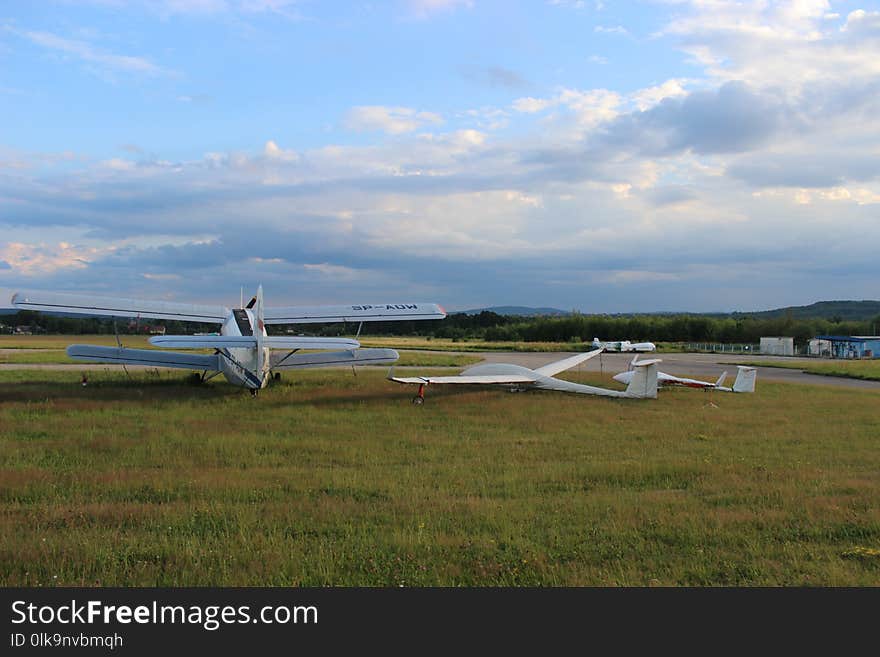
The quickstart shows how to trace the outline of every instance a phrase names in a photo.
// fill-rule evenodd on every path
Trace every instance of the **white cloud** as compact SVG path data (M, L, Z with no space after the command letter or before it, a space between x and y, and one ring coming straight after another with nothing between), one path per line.
M140 74L151 76L168 75L173 75L172 71L166 70L144 57L116 54L105 50L85 41L64 38L50 32L38 31L22 31L10 30L22 37L41 47L75 57L88 64L97 66L105 71L121 73Z
M414 131L426 125L443 123L442 117L435 113L415 110L410 108L402 107L370 106L359 106L351 109L345 119L344 125L349 129L357 131L380 131L390 134L397 135Z
M209 14L227 11L231 7L230 3L225 0L160 0L151 4L158 8L161 13L166 14Z
M466 118L467 121L474 123L475 127L487 130L497 130L506 127L508 123L509 112L502 109L491 107L483 107L476 109L465 110L461 116Z
M299 158L298 154L292 150L286 150L279 147L274 140L270 140L265 143L264 150L264 156L270 160L277 160L287 162L296 162Z
M684 4L690 9L670 22L661 33L679 38L680 47L706 68L707 73L717 80L746 80L754 88L781 89L793 94L803 93L813 84L839 85L872 79L880 73L880 13L858 10L850 13L842 29L825 19L829 3L822 0L811 0L768 3L758 0L733 3L692 0Z
M553 6L557 6L569 8L574 9L582 9L587 5L583 0L547 0L547 4Z
M405 0L411 14L418 18L427 18L436 14L455 10L461 8L471 9L474 4L473 0Z
M847 202L860 206L880 204L880 193L864 188L832 187L834 188L812 190L804 188L793 191L794 202L801 205L809 205L816 201Z
M608 272L600 276L601 282L609 284L624 284L654 282L666 282L679 280L682 277L678 274L665 272L634 270L619 270Z
M630 32L624 27L619 25L613 26L605 26L599 25L594 28L594 32L602 34L615 34L619 35L628 36Z
M316 274L331 280L339 282L351 282L356 281L363 277L366 272L355 268L325 262L321 263L305 263L301 266L307 273Z
M37 244L28 244L16 242L11 242L4 244L0 244L0 261L5 261L11 268L11 274L29 277L51 274L60 270L79 269L87 267L90 261L111 251L112 247L103 249L82 247L62 242L54 244L41 243Z
M163 281L174 281L181 280L182 276L178 274L168 273L163 274L159 273L142 273L143 278L150 280Z
M533 114L554 108L565 108L574 119L576 126L579 130L588 130L615 118L622 102L620 95L615 92L604 89L580 90L562 88L555 96L548 98L537 98L529 97L517 99L513 102L512 107L516 112Z
M632 100L641 112L657 104L666 98L672 98L684 96L688 93L684 86L688 83L688 80L680 78L673 78L659 85L646 88L640 90L631 95Z
M102 166L107 169L117 171L128 171L132 170L137 166L135 162L119 158L112 158L101 163Z
M530 97L525 97L515 100L512 106L515 111L523 113L536 113L558 104L554 99L542 99Z
M840 30L852 33L877 36L880 32L880 11L865 12L867 11L860 9L849 13L845 24Z

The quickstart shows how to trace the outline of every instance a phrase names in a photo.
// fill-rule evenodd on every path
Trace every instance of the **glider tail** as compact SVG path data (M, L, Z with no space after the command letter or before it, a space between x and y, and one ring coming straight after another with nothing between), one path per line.
M657 364L662 361L659 359L653 359L639 362L633 364L633 376L625 391L626 396L638 398L657 398L658 376L658 371Z
M717 381L715 383L715 387L718 388L722 386L724 382L728 375L728 374L725 370L719 377Z
M732 388L733 392L738 392L753 393L755 390L757 371L754 367L738 366L738 373Z

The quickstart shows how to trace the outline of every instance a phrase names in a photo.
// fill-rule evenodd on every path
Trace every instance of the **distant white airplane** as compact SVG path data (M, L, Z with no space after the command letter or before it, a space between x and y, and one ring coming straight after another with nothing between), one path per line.
M32 310L57 314L75 314L91 316L163 319L220 324L220 333L213 335L168 335L151 337L149 341L152 345L181 349L215 349L212 355L155 350L73 344L66 349L71 358L98 362L187 369L202 371L204 380L222 373L230 383L250 389L254 395L268 384L271 375L283 370L344 365L390 364L400 357L394 349L361 349L358 340L342 338L268 336L264 326L271 324L289 324L442 319L447 314L439 305L408 303L357 305L264 308L261 285L246 308L232 309L221 306L198 305L146 300L113 298L41 292L16 293L12 298L12 305L20 310ZM332 350L325 353L295 354L302 350ZM271 353L271 350L285 350L289 353Z
M680 386L704 389L710 389L729 392L746 393L754 393L757 373L754 367L738 366L738 372L733 387L722 386L728 374L726 371L722 373L716 382L710 382L688 378L678 377L661 372L657 373L658 386ZM613 376L613 379L624 384L628 384L636 374L632 369ZM631 366L639 366L638 356L634 356Z
M399 383L419 385L418 393L412 400L414 404L423 404L425 387L430 384L481 384L510 386L511 390L536 389L627 398L657 398L657 364L661 360L647 360L635 364L634 371L625 391L619 391L557 379L554 375L569 369L602 353L600 349L579 354L545 365L534 370L514 364L487 364L474 366L454 376L433 376L395 377L392 368L388 375L388 379Z
M603 348L609 352L652 352L656 350L656 345L651 342L646 342L632 343L628 340L620 341L613 341L603 342L595 337L591 345L595 348Z

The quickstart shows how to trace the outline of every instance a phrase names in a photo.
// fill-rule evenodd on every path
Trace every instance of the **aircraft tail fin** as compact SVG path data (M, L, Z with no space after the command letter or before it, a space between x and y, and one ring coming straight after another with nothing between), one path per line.
M724 371L719 377L715 383L715 387L721 387L723 384L728 375L727 371Z
M658 369L657 365L662 359L653 359L635 363L633 367L634 374L625 391L626 396L638 398L656 398L658 386Z
M268 365L265 361L264 341L265 333L264 317L263 292L262 285L259 285L254 300L253 312L256 326L255 327L254 336L256 340L257 356L257 371L261 377L264 369Z
M755 367L738 366L738 373L732 388L733 392L740 392L753 393L755 390L757 371Z
M263 294L262 285L259 285L255 296L253 300L253 310L255 319L257 324L257 328L260 333L264 333L264 317Z

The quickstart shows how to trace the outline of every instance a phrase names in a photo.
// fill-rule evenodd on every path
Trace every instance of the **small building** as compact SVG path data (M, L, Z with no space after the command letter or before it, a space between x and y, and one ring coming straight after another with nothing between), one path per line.
M794 356L794 337L760 337L760 353L767 355Z
M832 354L832 343L830 340L819 338L814 338L809 341L808 350L808 356L830 358Z
M828 355L833 358L850 359L875 359L880 358L880 336L817 336L812 342L824 342L828 344Z

